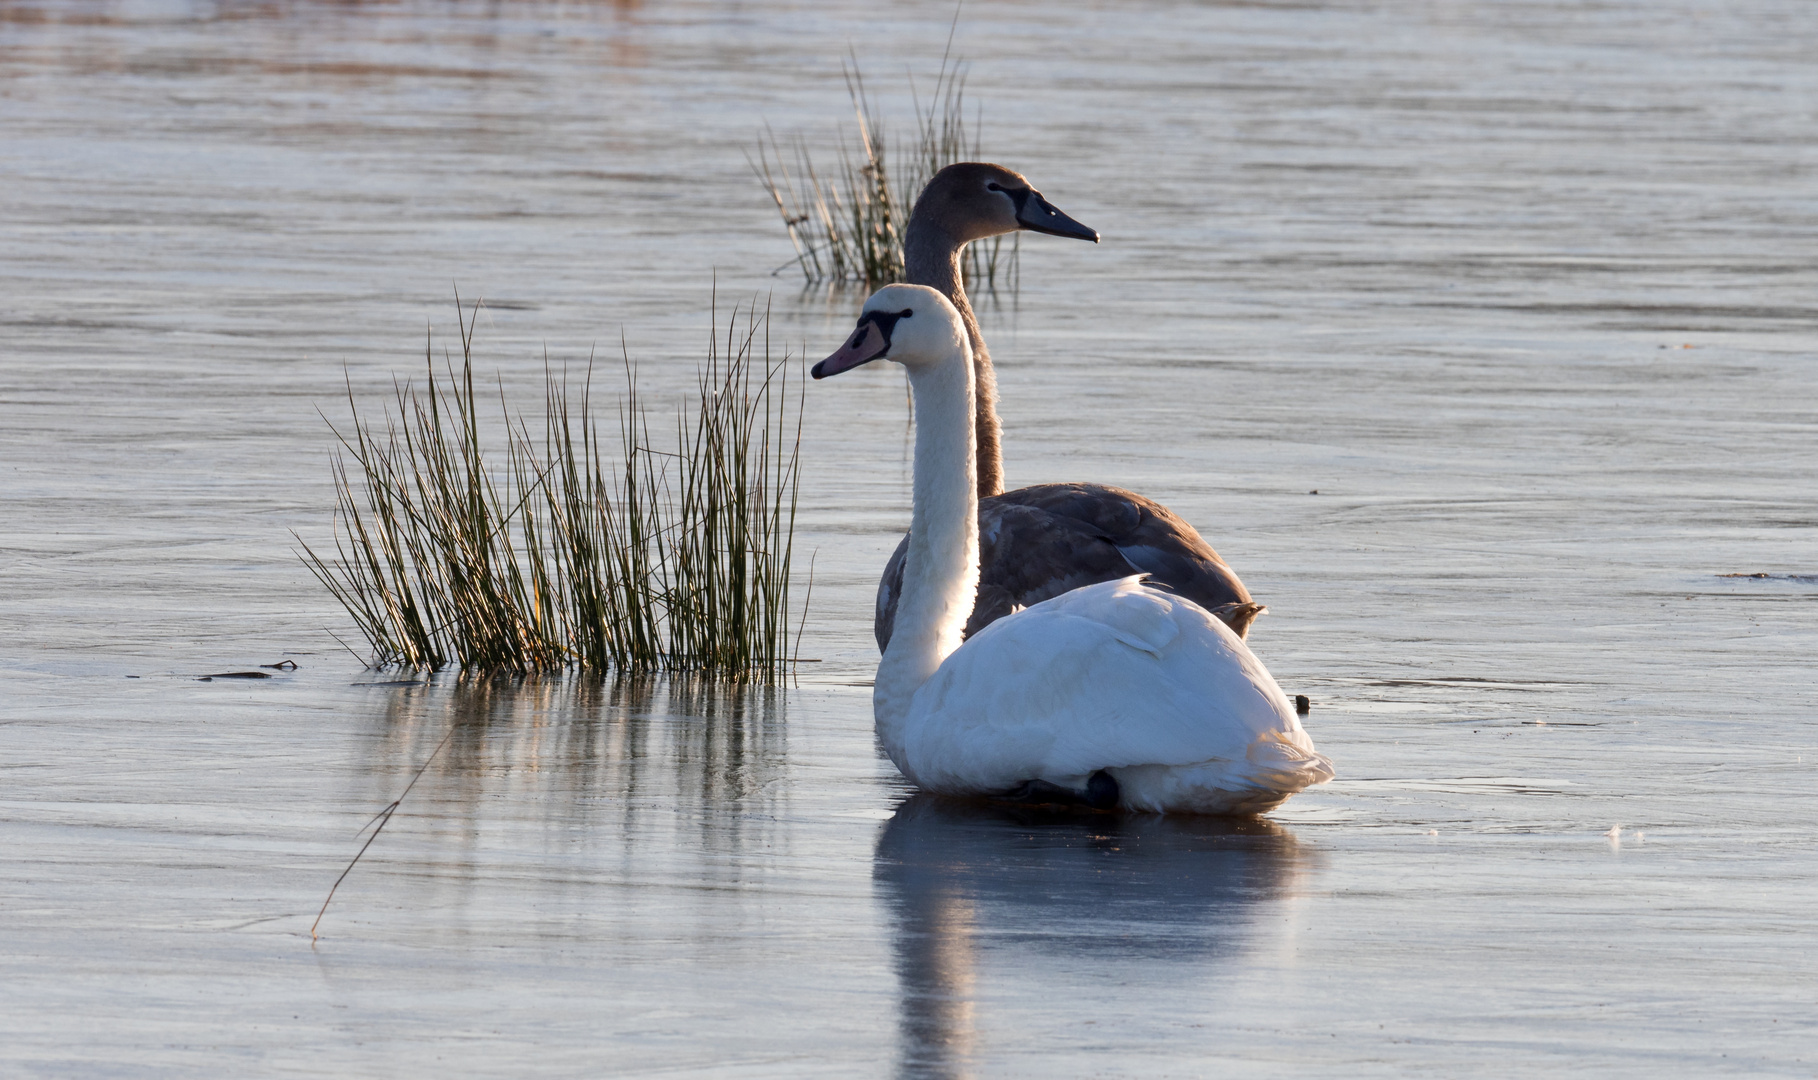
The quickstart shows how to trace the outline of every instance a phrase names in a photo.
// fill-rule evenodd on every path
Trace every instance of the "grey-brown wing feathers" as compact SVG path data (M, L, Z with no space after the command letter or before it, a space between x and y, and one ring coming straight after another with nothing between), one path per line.
M1212 612L1242 637L1262 607L1254 603L1240 580L1191 526L1158 503L1126 490L1091 484L1050 484L1024 488L980 500L980 589L966 632L967 637L1004 615L1080 587L1143 573ZM907 548L906 536L890 559L878 589L874 633L881 651L890 639Z

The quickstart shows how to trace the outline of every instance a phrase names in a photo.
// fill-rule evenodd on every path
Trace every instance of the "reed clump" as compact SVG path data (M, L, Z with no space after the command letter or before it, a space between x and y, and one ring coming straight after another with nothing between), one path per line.
M771 361L767 312L737 308L699 370L696 400L654 430L628 356L616 425L602 430L591 409L592 362L575 402L566 376L547 369L542 424L509 413L500 390L501 455L485 449L472 361L476 305L460 322L461 364L447 357L439 377L432 342L426 346L427 380L421 388L401 383L379 426L362 420L350 387L351 430L334 430L342 445L333 463L338 495L331 557L299 540L305 564L342 604L366 639L374 665L433 670L454 665L467 672L524 673L571 668L626 672L697 672L737 681L771 680L790 669L791 581L801 427L800 387L790 388L788 359Z
M797 256L789 264L799 267L807 284L861 284L869 291L904 279L904 234L915 199L935 173L950 164L982 158L978 111L971 126L967 123L964 70L944 57L931 96L924 101L911 84L916 138L892 152L855 58L842 65L857 124L857 147L843 146L831 172L817 167L805 139L795 138L787 147L767 127L751 166L776 206ZM1014 234L968 244L962 257L962 272L968 289L1016 288L1020 247Z

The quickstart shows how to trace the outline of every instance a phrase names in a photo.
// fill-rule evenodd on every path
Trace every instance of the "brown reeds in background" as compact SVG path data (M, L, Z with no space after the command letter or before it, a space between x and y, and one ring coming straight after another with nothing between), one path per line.
M628 357L616 429L602 433L591 409L592 363L575 404L565 375L548 371L541 432L497 402L503 422L502 455L485 454L473 368L474 318L461 318L461 365L447 361L439 378L431 344L425 385L400 384L379 428L355 414L334 462L338 499L331 558L302 543L304 562L344 606L366 639L374 665L516 673L573 668L627 672L698 672L733 680L772 679L791 666L791 579L801 422L799 386L792 400L787 364L770 358L767 314L753 306L733 315L698 372L698 400L653 431Z
M965 117L964 70L944 57L931 95L926 101L914 94L916 141L891 153L881 120L868 94L855 58L843 67L857 123L858 148L841 147L836 170L826 174L815 165L805 139L796 138L788 151L774 133L766 129L752 167L774 202L797 255L793 261L809 284L862 284L868 291L903 280L903 243L910 210L926 183L943 167L961 161L982 159L977 112L970 128ZM961 258L966 287L988 290L1017 287L1019 245L1015 233L969 244ZM901 162L900 175L892 172L892 161Z

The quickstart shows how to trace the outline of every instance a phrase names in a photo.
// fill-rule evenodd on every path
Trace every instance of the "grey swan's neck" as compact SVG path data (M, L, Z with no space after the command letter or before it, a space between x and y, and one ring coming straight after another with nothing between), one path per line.
M972 356L978 498L999 495L1004 491L1000 441L1000 426L996 408L997 393L992 363L964 289L960 258L967 241L957 239L937 221L932 212L919 200L911 216L905 236L905 281L930 287L944 293L957 309L965 326Z

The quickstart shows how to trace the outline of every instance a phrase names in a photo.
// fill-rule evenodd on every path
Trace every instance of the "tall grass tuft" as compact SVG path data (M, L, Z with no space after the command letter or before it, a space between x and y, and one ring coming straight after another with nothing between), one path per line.
M447 360L438 377L431 341L426 347L427 378L422 388L398 384L380 427L363 421L349 387L353 420L333 464L338 493L331 557L300 541L304 562L346 609L367 641L374 665L519 674L568 668L628 672L697 672L737 681L773 679L790 668L791 575L801 430L800 387L791 398L787 358L771 361L767 313L752 307L735 311L698 372L698 399L654 432L628 356L616 424L603 432L591 409L592 363L575 403L566 376L547 369L541 431L507 410L500 390L503 457L485 454L473 368L474 315L460 317L461 364Z
M911 83L916 132L914 142L891 153L882 121L871 100L855 58L842 65L857 124L857 148L841 147L836 168L825 175L815 164L805 140L797 137L786 152L783 142L767 127L751 167L776 205L797 257L790 262L801 270L807 283L862 284L867 291L902 280L904 272L903 240L913 202L934 174L951 163L982 158L977 111L970 127L966 121L964 69L944 56L931 96L924 101ZM962 258L962 272L968 288L1016 288L1020 245L1015 234L969 244ZM892 162L900 162L900 174L892 172Z

